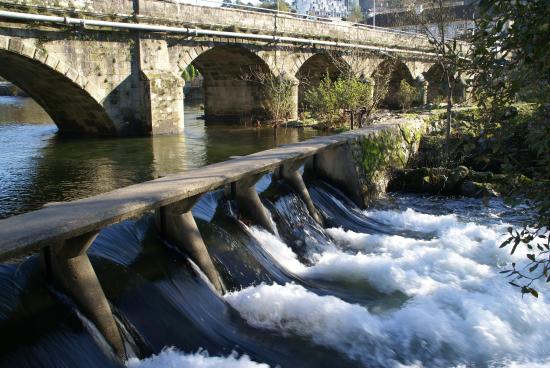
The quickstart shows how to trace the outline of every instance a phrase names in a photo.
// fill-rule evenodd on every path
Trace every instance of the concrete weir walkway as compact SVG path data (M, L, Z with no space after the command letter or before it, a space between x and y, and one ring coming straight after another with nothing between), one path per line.
M0 220L0 262L41 250L46 275L76 302L85 315L92 320L122 360L126 357L123 341L108 302L86 252L101 229L127 219L140 216L149 211L156 211L156 224L160 234L189 255L208 277L218 292L223 293L225 288L190 211L202 194L224 186L232 186L226 192L231 194L241 208L253 222L275 233L269 213L260 200L253 184L267 172L277 171L279 179L286 180L303 200L313 218L321 224L323 220L312 202L299 170L304 163L313 173L337 185L359 205L364 206L369 191L375 191L371 178L380 178L387 165L395 164L384 159L395 156L395 150L414 149L405 132L415 129L418 133L423 125L416 121L412 122L399 118L390 122L338 135L316 138L299 143L287 145L178 174L171 175L85 199L48 205L39 210ZM372 165L370 155L377 154L372 161L382 164L377 167ZM376 152L372 150L373 145L378 148Z

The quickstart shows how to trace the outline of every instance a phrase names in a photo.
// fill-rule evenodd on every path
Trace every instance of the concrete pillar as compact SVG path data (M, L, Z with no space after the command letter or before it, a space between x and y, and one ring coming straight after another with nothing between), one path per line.
M225 287L212 260L194 219L191 210L200 197L200 194L169 205L161 207L156 213L156 224L159 231L168 241L179 248L190 256L190 257L206 275L217 291L223 294Z
M86 252L97 236L98 232L92 232L65 241L61 244L43 249L46 271L53 279L54 283L62 289L74 300L85 316L92 321L114 350L117 356L123 360L127 359L122 337L114 319L110 306L94 271Z
M275 235L276 231L275 226L268 211L263 205L255 188L255 183L264 175L258 174L244 178L234 184L233 193L241 212L255 224L261 226L265 229Z
M422 83L422 99L423 105L427 105L428 104L428 100L429 82L425 80Z
M373 101L375 96L376 86L376 82L375 78L371 78L369 81L370 85L371 85L370 96L371 101Z
M211 122L216 123L222 122L237 123L243 123L252 122L258 119L263 119L266 115L263 106L262 92L260 84L238 79L222 80L213 80L209 78L205 78L204 83L205 117L207 123Z
M314 205L312 201L307 188L299 171L302 164L299 160L298 162L293 162L282 165L280 169L280 175L293 189L298 195L305 204L311 217L318 223L323 226L323 219L319 212Z
M465 84L465 83L461 81L457 83L459 84L457 89L459 92L458 96L456 96L456 100L459 102L470 102L472 93L472 88Z

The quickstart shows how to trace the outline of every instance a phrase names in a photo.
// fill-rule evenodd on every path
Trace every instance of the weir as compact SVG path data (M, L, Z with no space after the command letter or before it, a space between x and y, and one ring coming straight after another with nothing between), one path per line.
M255 189L255 183L266 173L276 171L281 179L285 180L305 203L311 217L319 223L324 222L318 210L314 205L299 169L306 159L313 159L313 175L318 175L334 183L341 183L340 188L350 195L356 193L352 198L361 208L366 205L366 194L357 192L358 188L369 190L367 175L372 175L373 171L365 170L365 163L372 151L363 151L371 142L379 140L387 143L391 136L396 146L387 144L377 153L383 157L391 157L396 153L391 150L403 148L402 141L407 139L404 131L412 129L419 130L423 126L417 122L410 122L403 119L334 136L320 137L299 143L287 145L181 173L134 185L96 196L70 202L49 205L39 210L16 216L0 221L0 262L41 250L44 256L46 270L58 286L73 299L83 312L96 326L121 359L126 357L122 340L108 301L99 282L86 252L101 229L127 219L138 217L150 211L155 211L157 228L164 238L189 256L206 275L218 292L223 293L225 288L191 212L192 207L204 193L226 186L231 186L233 195L241 212L251 221L276 234L275 226ZM378 160L389 166L395 164L385 160Z

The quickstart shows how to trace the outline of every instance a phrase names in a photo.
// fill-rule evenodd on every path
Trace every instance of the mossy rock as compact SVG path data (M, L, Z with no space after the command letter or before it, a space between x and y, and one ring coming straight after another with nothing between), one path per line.
M495 197L499 195L497 191L493 187L490 183L481 183L473 181L466 181L461 184L458 194L469 197L478 198L491 197Z
M491 183L493 183L497 177L496 175L491 172L487 171L483 172L475 171L471 170L473 171L470 171L469 179L476 182ZM503 177L507 177L504 174ZM499 178L501 178L500 175Z

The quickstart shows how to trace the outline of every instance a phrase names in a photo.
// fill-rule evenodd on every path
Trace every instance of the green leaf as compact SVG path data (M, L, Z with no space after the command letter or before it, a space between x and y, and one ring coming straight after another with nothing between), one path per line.
M520 241L519 242L519 238L516 238L514 242L514 244L510 254L514 254L515 251Z
M501 244L499 248L503 248L507 246L511 242L512 238L510 238L508 239Z

